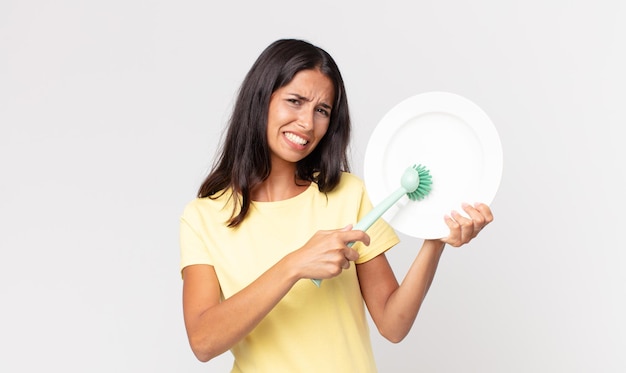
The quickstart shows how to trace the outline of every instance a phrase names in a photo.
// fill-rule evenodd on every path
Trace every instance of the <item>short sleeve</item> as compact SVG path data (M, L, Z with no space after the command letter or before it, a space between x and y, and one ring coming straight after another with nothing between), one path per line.
M180 249L181 253L180 264L180 270L187 266L197 264L204 264L213 265L210 255L205 243L200 236L187 219L183 216L180 220Z
M380 218L370 226L366 232L370 237L370 246L365 246L364 244L360 243L355 244L354 248L359 251L360 255L359 259L356 262L356 264L362 264L385 252L394 246L400 241L394 229L383 219ZM362 219L373 207L365 188L364 187L362 195L361 204L359 211L359 219Z

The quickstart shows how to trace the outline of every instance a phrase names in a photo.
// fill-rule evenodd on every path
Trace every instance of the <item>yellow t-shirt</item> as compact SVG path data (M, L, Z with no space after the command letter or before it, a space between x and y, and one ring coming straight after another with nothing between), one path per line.
M362 181L352 174L344 173L337 188L328 194L320 193L314 182L305 192L290 199L276 202L253 202L248 214L242 224L233 230L225 225L232 212L228 193L215 200L207 198L197 199L188 204L181 218L181 268L195 264L206 264L214 267L221 287L223 299L227 299L248 285L287 254L303 246L317 230L338 229L357 222L372 208ZM235 358L232 372L316 372L376 372L365 311L355 268L352 264L350 268L335 278L324 280L319 289L308 279L300 280L251 333L230 349ZM370 247L357 242L353 247L361 254L356 263L363 263L386 251L398 242L398 237L387 223L380 219L367 231L371 239Z

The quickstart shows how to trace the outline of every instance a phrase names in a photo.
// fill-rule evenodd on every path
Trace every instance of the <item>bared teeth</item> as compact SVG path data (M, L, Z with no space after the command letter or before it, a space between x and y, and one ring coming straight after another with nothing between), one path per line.
M309 142L308 141L292 133L288 132L286 132L285 135L289 140L297 144L301 145L305 145Z

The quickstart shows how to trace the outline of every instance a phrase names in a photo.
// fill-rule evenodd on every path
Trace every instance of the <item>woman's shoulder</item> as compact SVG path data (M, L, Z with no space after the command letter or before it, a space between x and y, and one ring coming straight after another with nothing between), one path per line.
M225 192L209 197L197 197L189 202L184 206L182 216L185 218L192 219L209 215L217 215L230 214L230 210L227 209L230 204L232 199L229 193Z
M356 175L348 172L342 172L339 183L336 189L339 190L347 190L364 189L364 183L362 179Z
M363 180L358 176L352 173L348 172L342 172L341 175L341 181L344 182L360 184L362 185L363 184Z

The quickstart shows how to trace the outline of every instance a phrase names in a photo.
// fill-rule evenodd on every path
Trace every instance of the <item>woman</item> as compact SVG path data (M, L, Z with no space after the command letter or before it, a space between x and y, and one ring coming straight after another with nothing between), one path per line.
M186 207L181 220L181 258L184 319L191 347L198 360L206 361L230 349L235 356L232 372L376 372L363 302L380 333L392 342L400 342L409 332L433 278L445 244L457 247L469 242L493 218L488 205L463 206L469 219L456 212L444 217L450 229L449 237L439 240L426 240L400 286L384 254L399 240L388 223L380 219L366 232L351 230L351 226L372 208L361 180L350 174L346 152L350 135L350 120L343 79L333 59L324 50L300 40L278 40L263 51L247 75L240 90L222 149L215 166L200 188L199 196ZM312 278L325 280L319 289L311 282Z

